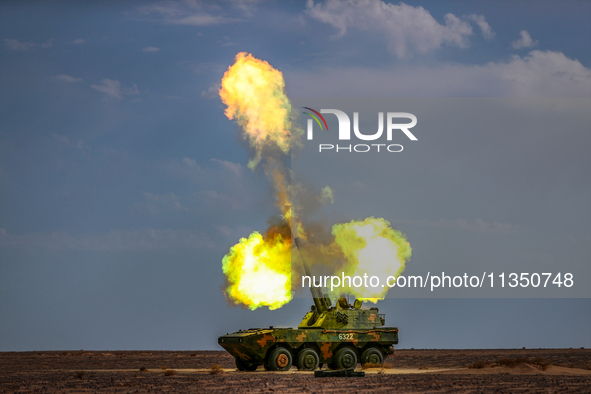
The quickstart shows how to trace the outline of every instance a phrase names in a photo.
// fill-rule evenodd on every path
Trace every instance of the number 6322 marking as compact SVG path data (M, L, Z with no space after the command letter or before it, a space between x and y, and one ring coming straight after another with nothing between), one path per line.
M341 333L343 334L339 334L338 336L340 340L353 340L354 338L354 334L352 333Z

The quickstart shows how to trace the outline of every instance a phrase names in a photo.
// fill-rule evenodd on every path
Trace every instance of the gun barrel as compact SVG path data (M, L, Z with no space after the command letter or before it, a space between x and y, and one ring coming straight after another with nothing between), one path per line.
M321 289L314 286L311 279L311 284L310 289L317 311L320 313L324 312L328 310L330 306L330 302L327 298L323 296ZM299 243L300 241L297 236L294 240L300 256L305 273L308 277L312 278L312 276L309 268L300 249Z

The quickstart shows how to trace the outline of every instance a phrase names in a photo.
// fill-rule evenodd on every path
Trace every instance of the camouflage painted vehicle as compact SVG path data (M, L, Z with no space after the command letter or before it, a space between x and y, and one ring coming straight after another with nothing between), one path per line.
M385 315L378 313L378 308L361 309L361 300L356 300L354 305L350 305L345 298L340 298L334 307L329 298L320 294L320 289L311 287L314 304L311 309L304 317L298 328L254 328L220 336L217 342L236 359L236 366L241 371L254 371L262 364L266 370L283 371L289 370L294 363L299 370L314 370L322 367L325 362L332 369L354 369L358 363L382 364L386 356L393 353L393 345L398 343L398 329L394 327L385 327ZM310 275L308 268L304 261L305 274Z

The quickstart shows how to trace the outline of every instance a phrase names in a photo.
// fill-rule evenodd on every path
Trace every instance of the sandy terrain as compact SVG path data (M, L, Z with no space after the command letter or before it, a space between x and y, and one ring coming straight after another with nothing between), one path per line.
M421 392L438 393L475 392L546 393L550 392L591 393L591 349L564 349L506 350L398 350L385 361L392 367L381 369L366 369L366 376L362 378L315 378L313 372L299 372L294 368L287 372L267 372L260 369L255 372L236 372L233 357L222 351L166 352L162 351L89 351L0 353L0 393L43 393L47 392L74 393L114 392L135 393L160 392L255 392L313 392L330 393ZM211 374L211 367L217 364L221 367L219 373Z

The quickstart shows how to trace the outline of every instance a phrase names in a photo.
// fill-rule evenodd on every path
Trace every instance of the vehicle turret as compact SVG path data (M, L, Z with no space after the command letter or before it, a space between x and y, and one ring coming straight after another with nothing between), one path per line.
M357 298L353 305L349 304L346 298L341 297L333 307L330 298L322 294L321 289L311 284L310 289L314 300L314 304L311 309L304 317L298 328L348 329L373 329L385 325L385 315L379 314L378 308L361 309L362 301ZM295 238L295 244L300 254L301 261L306 275L311 277L310 270L300 250L299 243L299 238Z

